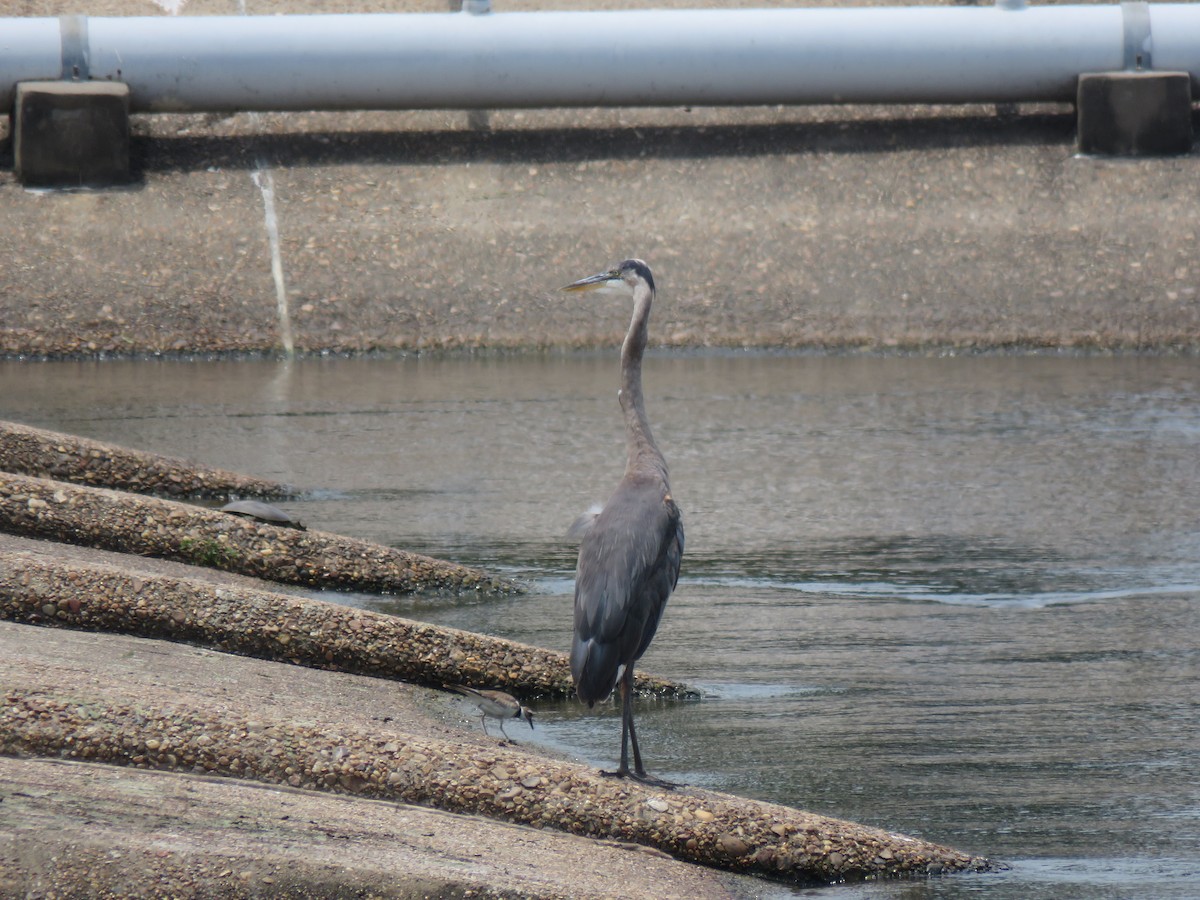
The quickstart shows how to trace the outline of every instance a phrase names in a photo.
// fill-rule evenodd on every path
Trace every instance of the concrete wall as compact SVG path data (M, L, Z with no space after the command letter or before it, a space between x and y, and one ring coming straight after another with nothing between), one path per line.
M291 328L297 350L578 346L618 341L629 311L610 300L559 295L556 287L632 254L648 259L660 284L652 338L665 344L857 348L1068 347L1200 349L1198 159L1100 160L1076 157L1072 108L874 108L830 109L508 111L487 116L487 127L459 112L134 117L132 189L71 193L26 191L12 177L10 150L0 179L0 354L260 350L280 346L280 332L262 185L272 187ZM383 4L247 3L248 12L369 11ZM87 14L147 14L149 4L107 0ZM237 13L236 4L216 1L184 5L183 14ZM69 10L42 2L29 14L52 15Z

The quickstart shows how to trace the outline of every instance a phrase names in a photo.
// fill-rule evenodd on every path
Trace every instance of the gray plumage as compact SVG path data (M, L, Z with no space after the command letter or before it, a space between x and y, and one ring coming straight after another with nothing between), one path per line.
M275 506L255 500L236 500L221 507L220 511L243 517L252 518L274 525L302 530L307 530L302 522Z
M571 532L582 535L576 577L571 669L578 697L590 707L618 689L622 699L622 741L620 766L614 774L659 784L668 784L645 774L632 715L633 668L650 644L658 628L668 598L676 585L685 541L680 511L671 495L666 463L653 438L644 407L641 370L654 291L653 275L643 261L630 258L609 271L577 281L563 289L575 291L620 285L633 289L634 311L622 348L620 404L626 428L627 462L625 473L610 499L594 518L580 517ZM629 768L628 746L633 750L633 770Z

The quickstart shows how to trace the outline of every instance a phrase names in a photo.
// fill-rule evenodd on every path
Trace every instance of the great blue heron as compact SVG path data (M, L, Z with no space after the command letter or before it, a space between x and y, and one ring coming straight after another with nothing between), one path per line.
M644 261L630 258L608 271L576 281L562 290L581 291L610 287L632 288L635 309L622 346L619 400L626 430L627 464L622 479L602 510L573 530L582 534L576 575L571 669L578 697L591 708L618 687L623 707L620 767L611 774L669 787L669 783L646 775L634 727L632 704L634 663L644 654L655 634L669 596L676 585L685 540L680 512L670 492L667 465L653 438L644 405L642 386L642 360L648 337L648 320L655 293L653 275ZM629 769L628 748L632 744L633 770Z
M533 712L522 704L512 695L502 691L478 689L463 685L452 685L446 684L446 688L466 696L474 702L481 715L481 723L487 736L486 719L490 717L499 720L502 733L507 740L508 737L504 729L504 720L515 718L525 718L533 730Z

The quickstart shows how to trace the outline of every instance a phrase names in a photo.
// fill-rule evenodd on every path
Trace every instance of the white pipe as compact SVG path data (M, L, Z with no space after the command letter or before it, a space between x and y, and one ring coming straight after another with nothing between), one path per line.
M16 81L63 78L63 59L85 60L85 77L126 82L134 111L298 110L841 103L1073 101L1079 73L1122 70L1130 8L1149 18L1155 70L1190 71L1195 90L1200 84L1200 4L1024 7L1010 3L1006 6L684 10L581 12L398 14L127 18L0 19L0 107L11 107Z
M59 20L43 18L0 19L0 98L3 102L0 107L12 109L16 81L56 80L62 77L62 59Z

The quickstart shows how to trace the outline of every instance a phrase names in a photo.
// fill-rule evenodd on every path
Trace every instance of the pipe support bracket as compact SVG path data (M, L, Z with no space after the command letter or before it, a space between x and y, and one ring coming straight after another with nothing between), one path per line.
M89 62L87 17L83 15L64 15L59 17L62 54L62 80L88 81L91 77Z
M1124 68L1128 71L1152 70L1152 40L1150 6L1148 2L1122 2L1121 6L1124 35Z

